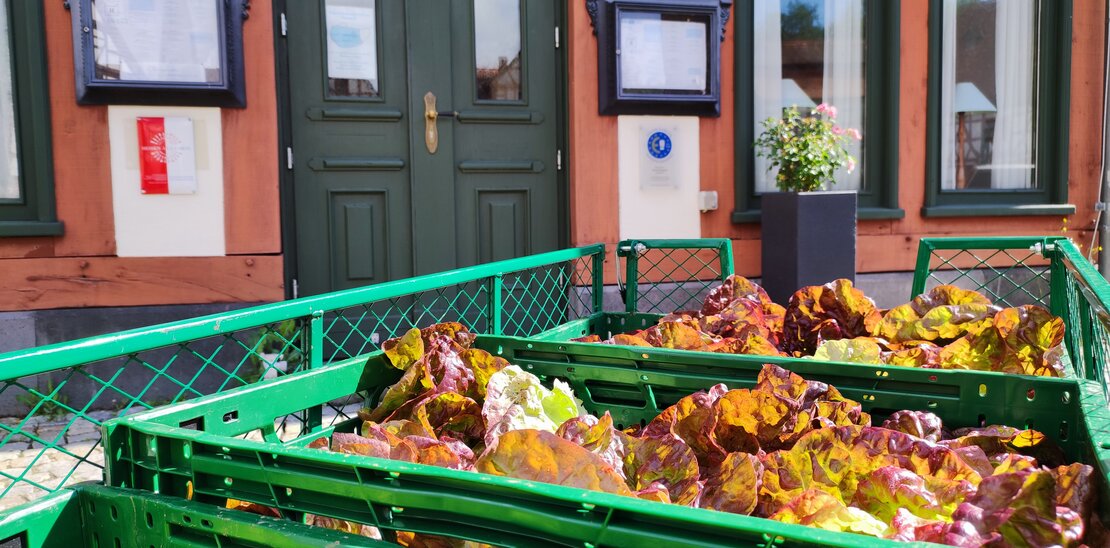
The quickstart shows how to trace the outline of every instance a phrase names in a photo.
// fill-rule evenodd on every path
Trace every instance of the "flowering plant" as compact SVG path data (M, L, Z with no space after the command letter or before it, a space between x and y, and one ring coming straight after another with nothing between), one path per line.
M844 148L850 139L860 140L862 136L857 129L840 127L835 124L837 112L835 107L822 103L815 108L811 115L803 116L795 106L785 109L783 116L779 121L769 118L762 123L764 130L754 142L758 154L770 160L769 171L777 167L776 186L782 191L813 191L835 183L834 172L843 166L850 173L856 168L856 159Z

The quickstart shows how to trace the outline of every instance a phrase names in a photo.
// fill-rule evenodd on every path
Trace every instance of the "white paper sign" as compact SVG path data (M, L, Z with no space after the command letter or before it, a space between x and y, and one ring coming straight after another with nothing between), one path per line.
M661 188L676 189L680 187L680 177L677 168L674 137L677 133L677 127L667 127L641 128L640 135L640 188L645 189L657 189Z
M377 89L378 72L377 68L375 10L373 2L363 6L328 2L326 6L327 60L328 77L334 79L368 80Z
M97 28L94 43L96 62L98 73L113 74L118 70L118 79L127 81L188 82L193 83L218 82L221 78L218 7L222 3L218 0L96 0L93 4L93 16Z
M197 190L197 181L193 121L186 117L164 117L165 131L165 141L168 189L170 194L195 194Z
M659 13L625 13L621 19L620 34L620 67L621 87L626 90L659 90L702 91L706 89L707 75L707 32L705 22L663 20Z

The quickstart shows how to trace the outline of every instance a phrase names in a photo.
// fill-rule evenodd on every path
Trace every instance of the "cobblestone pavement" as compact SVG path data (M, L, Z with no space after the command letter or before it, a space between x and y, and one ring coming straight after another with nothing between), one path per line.
M0 493L7 491L0 499L0 511L38 498L61 486L86 481L102 481L103 451L99 444L100 436L99 427L87 420L69 415L60 418L36 417L27 420L20 431L31 435L16 434L0 447L0 489ZM284 440L292 439L300 433L299 421L289 420L279 437ZM103 411L87 413L96 420L103 421L116 417L116 412ZM323 424L329 425L337 414L334 409L326 408L323 414ZM0 418L0 424L10 427L18 425L24 418ZM346 416L354 416L360 405L354 404L341 409ZM261 435L256 431L242 437L261 441ZM57 447L50 447L32 438L50 442ZM32 470L24 475L29 465ZM18 478L13 486L12 477Z

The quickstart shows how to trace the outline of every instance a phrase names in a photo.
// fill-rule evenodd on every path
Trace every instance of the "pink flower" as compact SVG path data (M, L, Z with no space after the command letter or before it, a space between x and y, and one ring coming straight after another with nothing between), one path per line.
M857 164L855 159L851 157L850 156L847 160L846 164L847 172L850 173L855 169Z
M815 112L826 115L830 119L835 119L837 116L837 110L835 106L829 105L826 103L821 103L815 108Z
M862 140L862 135L858 129L852 128L848 128L845 133L851 137L856 140Z
M833 134L838 136L844 134L844 130L841 127L837 126L833 126L832 131Z

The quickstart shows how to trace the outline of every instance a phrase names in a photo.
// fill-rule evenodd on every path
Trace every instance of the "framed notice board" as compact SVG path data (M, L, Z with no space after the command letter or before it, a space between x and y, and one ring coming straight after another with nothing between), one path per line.
M587 0L587 8L593 19L598 41L599 69L599 113L604 114L669 114L718 116L720 109L720 45L732 0Z
M74 46L77 101L81 104L145 104L244 107L246 102L244 76L242 25L248 14L250 0L69 0Z

